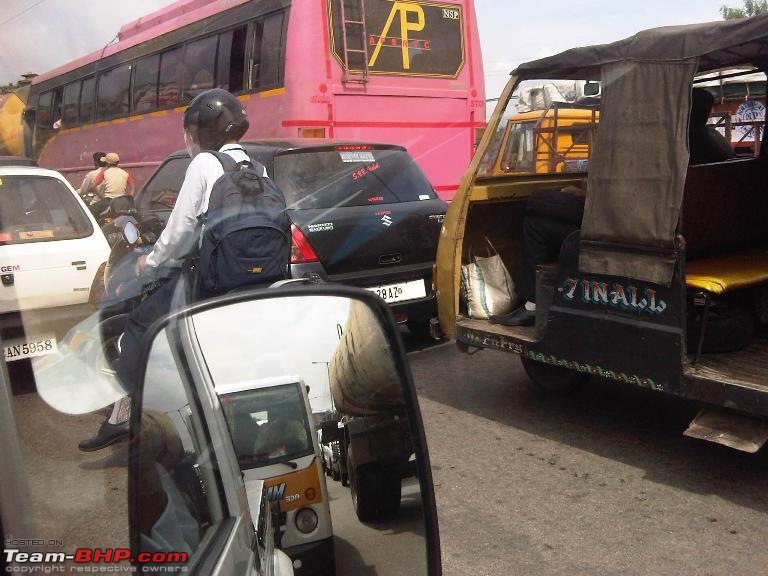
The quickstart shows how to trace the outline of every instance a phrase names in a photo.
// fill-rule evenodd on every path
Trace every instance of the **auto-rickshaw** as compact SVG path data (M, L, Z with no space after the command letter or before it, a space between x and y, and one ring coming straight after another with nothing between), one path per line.
M435 275L441 328L464 351L486 348L518 353L530 380L548 391L572 391L591 375L700 401L704 407L685 434L756 453L768 437L768 164L762 130L755 136L755 153L716 163L689 165L688 129L692 90L698 85L711 86L712 78L765 72L768 62L768 15L747 19L651 29L610 44L578 48L520 65L511 75L460 188L448 210L439 243ZM461 296L461 268L489 239L514 277L520 260L523 226L529 199L537 190L587 185L582 223L563 241L555 262L541 262L536 268L535 325L507 326L471 316ZM554 79L597 85L588 101L576 98L572 104L599 107L599 122L588 159L567 171L522 174L493 171L507 119L516 115L517 94L531 87L552 84ZM764 106L765 89L753 98Z

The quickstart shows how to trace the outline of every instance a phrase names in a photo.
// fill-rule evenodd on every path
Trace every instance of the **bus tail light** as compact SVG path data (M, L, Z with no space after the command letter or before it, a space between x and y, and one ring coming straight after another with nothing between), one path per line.
M298 133L300 138L326 138L326 133L325 128L299 128Z
M291 227L292 242L291 249L291 264L300 264L318 262L319 259L304 235L298 227L292 224Z

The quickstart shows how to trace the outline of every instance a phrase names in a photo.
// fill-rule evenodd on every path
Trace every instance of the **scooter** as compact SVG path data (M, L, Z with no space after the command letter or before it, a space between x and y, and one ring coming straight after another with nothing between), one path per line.
M161 284L162 280L137 277L135 267L139 258L150 253L163 225L160 221L150 220L141 223L142 231L132 214L126 212L120 213L113 209L113 219L105 227L104 231L111 246L111 251L104 271L104 284L105 288L99 313L99 327L102 347L108 363L113 370L120 355L120 339L130 312L155 290ZM113 206L119 198L113 201Z

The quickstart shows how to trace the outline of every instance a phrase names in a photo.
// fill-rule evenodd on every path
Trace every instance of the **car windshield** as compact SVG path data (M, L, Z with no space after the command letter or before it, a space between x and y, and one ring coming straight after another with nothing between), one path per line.
M173 209L187 169L191 161L191 157L182 157L180 158L173 158L164 163L147 183L141 193L139 200L140 204L139 208L141 212L149 210L166 210Z
M288 207L296 209L319 209L337 206L358 206L407 202L425 200L436 198L434 190L407 152L396 149L376 149L371 146L339 146L326 150L292 150L275 156L274 178L285 196Z
M239 463L242 469L250 469L287 461L311 454L314 450L310 434L309 424L298 383L263 388L259 388L220 395L222 404Z
M72 193L61 181L55 178L41 176L3 175L0 179L0 244L14 244L80 238L90 235L93 230L85 212Z

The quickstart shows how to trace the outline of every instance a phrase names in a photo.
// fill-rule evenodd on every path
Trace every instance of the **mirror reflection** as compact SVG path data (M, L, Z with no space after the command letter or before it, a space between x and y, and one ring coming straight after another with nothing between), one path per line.
M258 517L262 493L270 503L274 526L273 545L289 555L295 574L426 574L426 550L421 499L412 439L402 392L403 381L393 360L392 346L374 313L361 301L331 296L304 296L246 301L197 312L184 319L176 342L163 330L153 343L145 379L139 443L147 440L143 427L148 417L173 425L179 439L172 444L184 448L164 478L174 482L186 505L177 524L187 526L185 542L191 553L210 528L226 518L214 487L230 458L242 476L252 518ZM139 525L143 537L164 528L156 522ZM194 398L213 398L216 409L209 414ZM138 469L139 486L156 481L151 473ZM159 462L140 445L138 451L157 468ZM222 444L229 442L234 450L216 444L216 430L224 431ZM160 514L171 515L172 499L169 495ZM147 448L157 452L155 440Z

